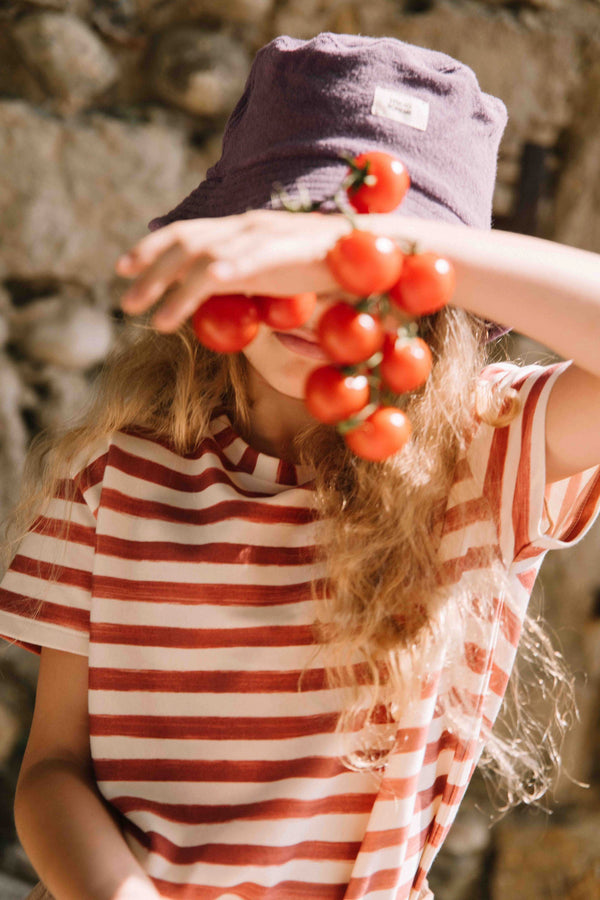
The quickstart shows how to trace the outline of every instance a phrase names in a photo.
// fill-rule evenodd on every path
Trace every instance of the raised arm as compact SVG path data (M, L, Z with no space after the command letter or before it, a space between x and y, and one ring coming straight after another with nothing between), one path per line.
M556 382L548 405L547 428L547 481L556 480L600 462L600 255L537 238L494 230L490 231L392 214L356 216L358 226L401 240L418 241L422 248L451 258L456 268L458 285L454 303L478 315L505 324L543 344L574 363ZM133 259L118 263L118 273L137 280L124 297L124 309L131 313L143 312L162 299L153 323L159 330L174 331L209 294L231 292L275 294L313 290L322 293L336 292L337 286L324 260L327 250L352 226L342 215L256 210L237 216L176 222L141 239L132 249Z
M546 422L546 481L551 482L583 470L600 462L600 255L538 238L499 231L484 231L414 219L404 222L393 216L369 216L370 228L400 239L408 230L413 238L453 261L457 275L456 304L484 318L502 323L534 339L574 363L556 382L548 402ZM368 227L366 217L360 217L364 227Z

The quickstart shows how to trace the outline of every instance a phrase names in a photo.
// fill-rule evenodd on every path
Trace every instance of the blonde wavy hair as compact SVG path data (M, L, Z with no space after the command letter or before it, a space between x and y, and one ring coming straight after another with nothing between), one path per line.
M425 387L405 397L403 404L413 424L413 439L400 454L379 464L355 458L333 427L316 424L298 433L293 446L299 461L315 468L314 493L320 531L320 552L327 578L312 585L321 615L315 626L318 648L324 653L329 684L344 687L347 703L337 726L344 733L360 734L359 744L349 749L343 761L351 768L381 768L393 747L397 723L407 714L425 679L433 675L442 645L448 662L462 664L465 627L484 626L495 599L509 591L504 567L495 559L468 586L445 585L438 556L442 521L457 462L481 420L497 428L510 422L518 410L515 392L483 387L479 374L486 361L483 322L459 309L448 308L421 320L421 333L433 349L434 367ZM123 339L102 370L92 401L79 423L57 436L40 435L34 442L26 466L22 501L10 521L10 538L4 547L8 561L16 543L86 449L103 436L122 429L139 427L182 453L191 451L207 433L214 408L224 405L241 437L249 435L252 410L247 387L247 362L243 354L218 355L200 346L188 325L168 336L138 324L133 338ZM527 616L503 712L493 732L484 734L487 746L479 762L504 809L518 802L537 802L549 788L560 761L560 746L575 709L572 679L539 622ZM458 733L469 721L468 699L452 690L444 700L447 715ZM536 724L532 716L531 690L540 686L550 700L550 720Z

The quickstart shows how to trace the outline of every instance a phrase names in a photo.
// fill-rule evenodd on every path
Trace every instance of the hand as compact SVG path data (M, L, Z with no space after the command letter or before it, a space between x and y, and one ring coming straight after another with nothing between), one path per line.
M280 295L311 291L318 293L337 292L341 299L344 294L335 281L325 260L327 252L341 236L353 229L349 221L343 214L298 213L276 210L252 210L239 215L177 221L141 239L126 256L118 261L115 268L119 275L137 279L122 297L122 309L129 314L140 314L159 303L151 323L161 332L174 332L211 295L229 293Z

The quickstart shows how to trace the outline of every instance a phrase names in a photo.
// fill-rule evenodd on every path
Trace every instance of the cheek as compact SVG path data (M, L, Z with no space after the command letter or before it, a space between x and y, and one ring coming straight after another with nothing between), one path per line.
M273 388L279 392L295 399L303 399L305 395L305 384L309 374L316 368L324 363L302 357L292 352L282 345L274 336L270 328L263 324L254 340L242 351L248 361L257 373Z

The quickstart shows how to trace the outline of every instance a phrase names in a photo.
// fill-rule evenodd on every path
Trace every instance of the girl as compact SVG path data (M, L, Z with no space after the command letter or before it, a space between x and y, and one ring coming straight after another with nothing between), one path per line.
M501 101L482 92L471 69L445 55L395 40L324 33L307 42L280 36L257 53L245 90L227 124L221 158L202 184L117 263L119 274L135 280L122 301L128 314L154 309L152 324L108 364L94 406L80 424L42 454L46 467L41 497L30 489L30 526L1 585L0 631L8 639L41 655L35 713L16 794L15 817L20 838L42 880L34 895L65 900L417 898L431 898L426 876L479 760L495 767L513 798L540 796L556 746L542 746L527 713L506 731L492 731L520 638L544 666L549 681L561 675L559 662L526 617L527 601L545 552L577 541L591 526L600 504L600 301L600 260L594 254L489 229L497 152L507 114ZM327 252L353 225L330 201L347 169L340 155L385 150L404 161L413 184L396 212L355 216L355 225L448 257L455 266L458 287L452 305L420 321L435 361L426 385L402 398L414 431L405 449L379 464L354 457L334 428L312 420L302 400L307 376L322 360L314 332L321 313L341 298L357 301L338 287L325 260ZM210 295L232 293L278 295L316 291L318 306L308 323L289 335L265 326L241 353L219 354L201 347L186 321ZM486 365L486 322L500 322L536 339L569 361L549 366ZM310 196L312 212L277 210L275 185Z

